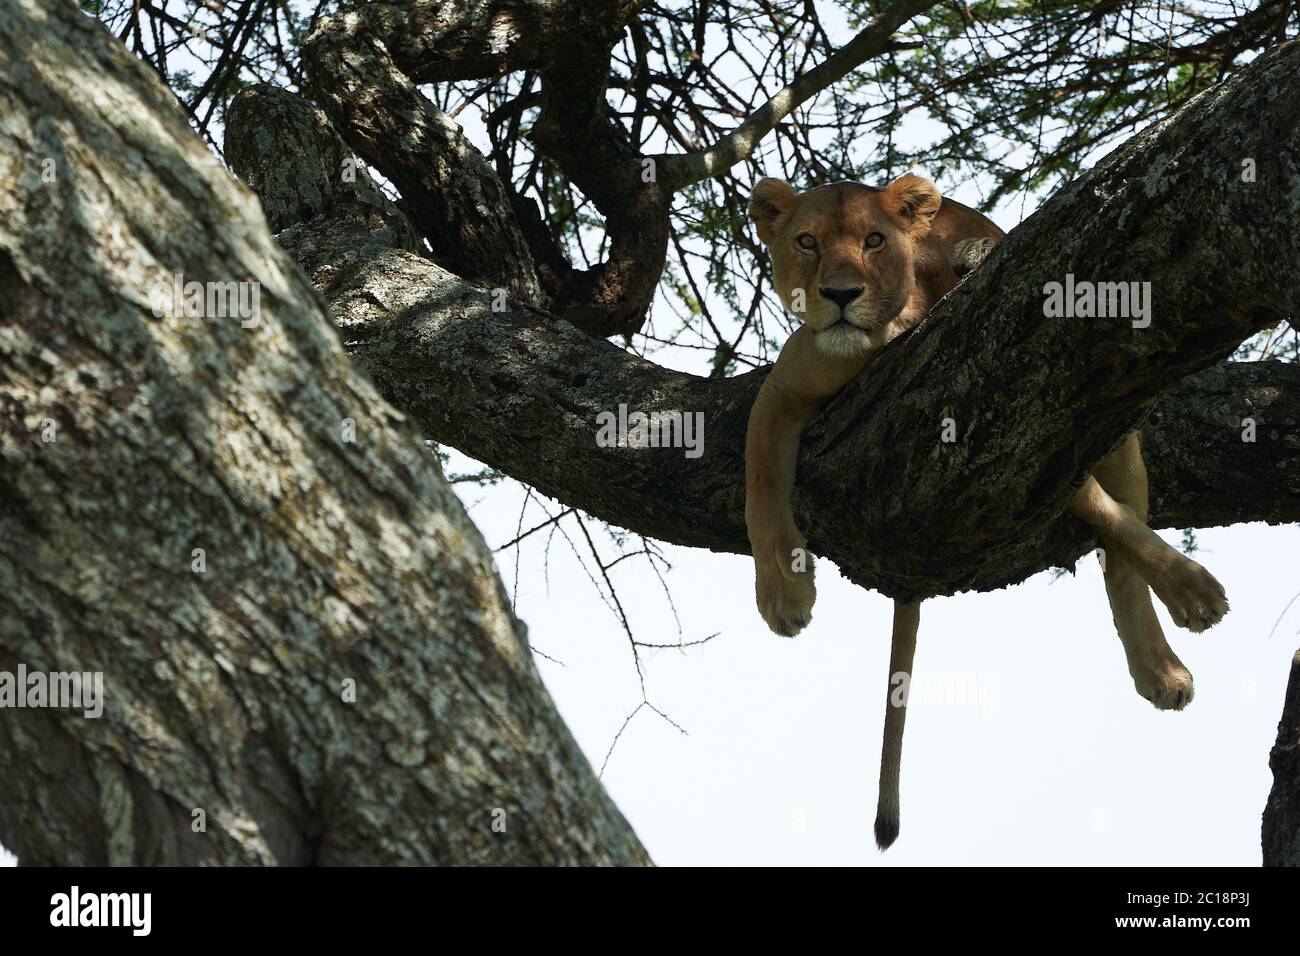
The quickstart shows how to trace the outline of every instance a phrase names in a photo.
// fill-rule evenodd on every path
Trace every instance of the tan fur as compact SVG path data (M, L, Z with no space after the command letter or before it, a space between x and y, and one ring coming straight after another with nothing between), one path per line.
M909 173L882 189L844 182L798 194L786 183L765 178L754 189L748 211L772 257L774 285L784 305L804 323L788 340L758 394L748 424L746 444L746 522L755 563L757 608L773 632L792 637L808 624L815 599L813 564L790 508L800 436L817 409L865 368L885 344L917 323L1004 235L998 227L974 210L942 197L930 181ZM1149 585L1179 624L1197 632L1216 624L1228 610L1222 587L1206 570L1168 545L1146 526L1148 484L1136 433L1129 434L1070 500L1069 511L1094 526L1105 550L1105 581L1112 612L1138 692L1160 709L1180 709L1192 699L1192 678L1165 641L1151 601ZM882 850L898 833L898 784L905 706L887 706L876 832ZM895 602L891 675L910 674L920 607Z

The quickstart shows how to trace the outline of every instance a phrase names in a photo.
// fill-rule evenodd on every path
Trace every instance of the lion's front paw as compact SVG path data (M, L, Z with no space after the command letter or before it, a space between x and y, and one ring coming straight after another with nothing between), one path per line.
M1194 687L1192 675L1175 656L1155 662L1150 665L1133 668L1134 682L1139 695L1148 700L1159 710L1182 710L1194 698Z
M792 637L799 633L811 620L811 612L816 596L812 559L802 538L796 535L786 535L777 543L756 549L756 593L758 610L772 631L783 636Z
M815 586L812 572L808 571L793 579L777 576L759 576L757 583L757 603L760 614L773 632L788 637L796 636L811 621L811 612L815 599Z

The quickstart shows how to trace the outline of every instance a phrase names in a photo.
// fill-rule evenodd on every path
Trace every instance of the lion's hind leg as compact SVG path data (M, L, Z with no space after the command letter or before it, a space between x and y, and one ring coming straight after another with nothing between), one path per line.
M1148 585L1130 551L1135 541L1141 548L1148 545L1147 535L1160 539L1144 525L1148 508L1146 475L1135 433L1129 435L1118 449L1102 463L1070 502L1070 511L1097 529L1101 543L1105 584L1115 626L1125 650L1128 667L1138 693L1159 709L1181 710L1192 699L1194 692L1193 677L1168 645L1155 612Z
M1161 710L1182 710L1194 697L1193 677L1167 643L1153 605L1149 588L1131 564L1115 548L1107 548L1103 537L1102 559L1105 585L1114 623L1124 648L1128 668L1138 694Z
M1175 623L1194 632L1204 631L1218 623L1229 609L1224 588L1207 569L1166 543L1148 527L1148 491L1146 471L1136 433L1130 433L1116 449L1100 463L1093 475L1109 500L1096 505L1102 525L1091 521L1100 533L1108 534L1126 561L1134 567L1166 607Z

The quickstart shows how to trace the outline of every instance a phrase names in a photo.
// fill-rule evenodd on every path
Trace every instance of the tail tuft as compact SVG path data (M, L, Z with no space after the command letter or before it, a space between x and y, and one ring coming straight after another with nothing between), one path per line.
M900 827L899 816L895 813L888 815L882 812L877 815L874 826L877 845L880 851L885 851L893 844L899 835Z

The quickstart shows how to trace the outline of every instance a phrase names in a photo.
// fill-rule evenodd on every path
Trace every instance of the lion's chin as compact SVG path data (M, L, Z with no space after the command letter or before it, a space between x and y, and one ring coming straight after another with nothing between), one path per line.
M844 322L840 322L818 333L815 340L817 351L829 357L843 359L852 359L865 357L876 345L865 330Z

